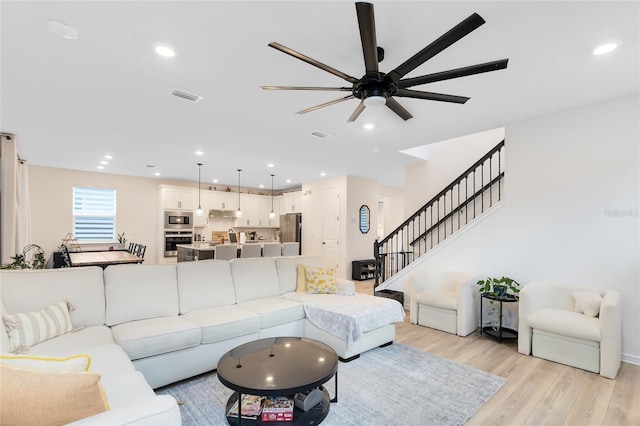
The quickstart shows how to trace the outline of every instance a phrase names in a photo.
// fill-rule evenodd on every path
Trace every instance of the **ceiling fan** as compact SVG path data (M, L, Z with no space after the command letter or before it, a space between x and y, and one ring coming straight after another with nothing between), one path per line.
M367 106L384 104L405 121L413 117L395 98L404 97L463 104L471 98L466 97L414 90L409 88L419 85L503 69L507 68L508 58L410 78L403 77L431 58L467 35L486 22L476 13L471 15L393 70L387 73L380 72L378 65L384 58L384 50L377 45L373 5L365 2L355 2L366 71L363 77L355 78L276 42L268 43L271 47L339 77L352 84L352 87L311 87L289 86L261 86L266 90L349 91L350 95L299 111L299 115L355 98L360 99L360 103L347 121L354 122Z

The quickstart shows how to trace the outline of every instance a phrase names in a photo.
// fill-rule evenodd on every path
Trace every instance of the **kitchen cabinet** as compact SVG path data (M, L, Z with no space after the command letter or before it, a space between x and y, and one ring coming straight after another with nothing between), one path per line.
M160 203L163 209L169 209L190 211L194 211L197 207L197 191L195 188L179 187L160 185Z
M209 209L220 210L237 210L238 197L237 193L217 191L208 191Z
M285 193L283 196L283 202L281 205L282 208L280 214L293 213L300 213L302 210L302 191L295 191L293 192Z
M246 227L244 226L256 227L269 226L269 221L268 214L271 209L267 210L267 201L271 199L262 195L246 194L242 194L241 205L243 216L236 219L236 226Z

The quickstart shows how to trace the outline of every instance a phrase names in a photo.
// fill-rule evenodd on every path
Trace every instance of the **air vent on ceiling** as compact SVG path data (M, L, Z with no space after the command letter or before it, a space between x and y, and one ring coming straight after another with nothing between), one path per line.
M318 138L323 139L328 137L331 136L327 134L322 132L317 131L313 131L315 132L310 133L310 135Z
M202 99L202 97L197 95L176 89L174 89L171 93L171 95L187 100L193 102L197 102Z

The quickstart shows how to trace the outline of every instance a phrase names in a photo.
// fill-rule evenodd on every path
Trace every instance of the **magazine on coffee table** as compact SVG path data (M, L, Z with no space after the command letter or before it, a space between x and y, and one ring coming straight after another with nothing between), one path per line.
M261 419L264 422L286 422L293 421L293 416L294 402L292 398L286 397L266 397L263 404Z
M243 394L242 397L242 408L241 417L247 419L251 419L256 420L260 415L263 408L265 397L247 394ZM238 411L238 400L232 406L228 413L228 417L229 416L237 417Z

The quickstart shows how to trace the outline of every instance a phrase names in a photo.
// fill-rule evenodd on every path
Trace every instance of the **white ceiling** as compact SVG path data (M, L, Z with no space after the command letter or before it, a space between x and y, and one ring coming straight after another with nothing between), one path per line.
M207 185L216 177L222 185L237 186L237 168L242 168L242 187L271 186L269 174L274 172L276 190L299 186L302 182L320 179L321 171L329 177L349 175L370 178L387 185L403 186L403 166L419 160L398 151L497 127L526 118L639 91L639 2L489 2L375 1L377 41L386 51L380 70L388 72L468 16L477 11L487 23L406 76L410 77L509 57L508 69L416 87L424 90L472 97L465 105L401 98L396 99L415 116L405 123L387 108L367 108L354 124L345 122L360 101L354 99L300 116L294 112L349 94L340 92L264 91L261 85L348 86L345 81L266 46L273 40L355 77L365 74L354 3L339 1L301 2L273 2L153 1L127 2L1 1L1 130L18 135L20 155L32 164L98 172L96 168L105 153L114 157L102 172L153 178L153 171L145 165L156 165L162 179L197 181L197 162L202 162L202 182ZM59 20L79 30L78 40L61 39L46 31L49 20ZM597 58L590 53L597 44L612 40L622 43L618 50ZM203 96L196 104L168 95L175 88ZM166 60L153 51L160 42L174 47L177 56ZM315 130L332 135L322 140L308 135ZM377 127L371 131L363 130L363 123L374 120ZM195 156L195 150L205 151L202 157Z

